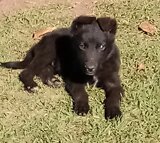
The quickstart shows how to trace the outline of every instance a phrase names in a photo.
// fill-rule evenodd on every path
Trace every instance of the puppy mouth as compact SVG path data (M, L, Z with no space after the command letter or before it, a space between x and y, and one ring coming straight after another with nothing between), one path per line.
M86 68L86 75L93 76L95 73L95 71L88 71Z
M87 71L86 75L93 76L95 74L93 73L88 73Z

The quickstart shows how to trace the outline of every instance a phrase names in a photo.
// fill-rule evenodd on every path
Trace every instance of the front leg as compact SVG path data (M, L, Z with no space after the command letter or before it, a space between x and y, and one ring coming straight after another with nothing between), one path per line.
M86 91L85 90L85 84L81 84L72 82L71 81L67 81L66 84L65 89L66 87L66 90L72 98L73 102L73 110L74 110L76 114L80 115L84 115L88 113L89 109L88 99L88 95Z
M109 75L104 78L103 79L103 88L105 92L106 99L104 100L105 116L106 119L111 119L115 117L121 116L122 113L121 112L120 108L121 96L123 95L123 91L122 86L121 86L119 77L117 73L112 73L114 74Z

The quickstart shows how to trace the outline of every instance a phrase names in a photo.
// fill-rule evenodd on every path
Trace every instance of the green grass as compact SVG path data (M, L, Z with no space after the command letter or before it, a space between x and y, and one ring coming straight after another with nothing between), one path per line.
M125 97L124 97L121 105L122 107L123 117L121 121L114 121L116 120L106 121L104 118L104 112L102 102L104 98L103 91L96 89L87 88L89 95L91 111L86 117L80 117L73 113L71 109L72 105L71 99L64 90L63 87L59 89L55 89L45 86L39 81L41 87L37 93L31 94L26 93L23 89L23 85L18 79L19 70L1 69L0 80L0 142L3 143L74 143L146 143L160 143L160 66L160 46L159 42L160 38L159 29L155 36L148 36L138 30L137 25L144 20L148 20L155 24L157 28L160 28L160 0L137 0L133 1L123 0L118 1L114 0L108 2L97 2L93 12L99 16L109 16L116 17L119 24L117 38L117 45L119 46L121 53L122 64L120 73L125 90ZM43 8L20 12L13 16L5 17L0 20L0 61L18 60L22 59L26 52L34 42L31 37L34 31L40 28L51 26L60 27L69 25L72 17L67 3L66 5L56 5ZM144 63L145 67L145 71L137 71L136 65L139 63Z

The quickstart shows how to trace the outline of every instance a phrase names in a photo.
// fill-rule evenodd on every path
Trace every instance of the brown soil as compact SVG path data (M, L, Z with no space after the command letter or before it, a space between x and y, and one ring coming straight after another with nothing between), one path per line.
M17 10L27 8L34 7L39 6L37 7L47 5L51 3L62 3L66 1L67 0L0 0L0 15L7 15L7 14L15 12ZM72 8L73 12L73 16L84 15L90 15L94 14L92 12L93 2L96 0L68 0L68 2L70 2L73 9Z
M75 0L77 1L72 0L71 2L73 9L73 16L84 15L92 15L93 14L92 10L93 8L93 4L94 0Z

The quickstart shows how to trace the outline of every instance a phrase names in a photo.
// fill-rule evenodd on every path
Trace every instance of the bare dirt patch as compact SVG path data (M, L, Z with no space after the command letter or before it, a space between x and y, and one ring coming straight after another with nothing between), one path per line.
M72 12L74 17L80 15L91 15L93 14L92 10L93 6L93 2L94 4L95 0L66 0L68 1L64 0L0 0L0 15L4 15L11 14L16 11L22 9L30 8L32 7L36 7L45 6L52 3L53 4L69 2L70 3L72 8Z
M93 4L95 0L75 0L77 1L72 0L71 2L73 10L73 16L84 15L92 15L93 13L92 8L93 10Z

